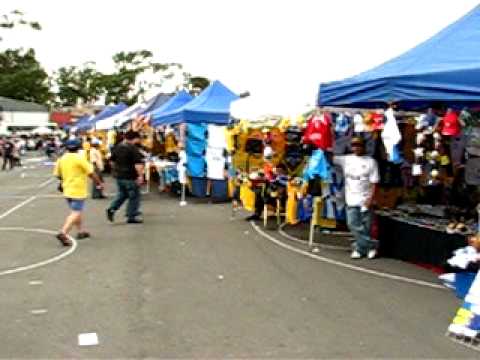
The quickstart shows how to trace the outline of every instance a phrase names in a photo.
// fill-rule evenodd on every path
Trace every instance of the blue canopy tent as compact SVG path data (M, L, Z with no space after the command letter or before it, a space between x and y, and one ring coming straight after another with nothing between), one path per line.
M120 104L107 106L105 108L92 118L90 120L91 127L95 127L95 124L99 121L105 119L114 115L128 108L127 104L121 103Z
M72 123L71 129L82 131L85 131L91 128L90 119L93 116L91 115L85 115L81 117L73 124Z
M180 91L161 106L157 108L153 111L147 114L151 116L151 125L155 127L161 125L163 125L157 120L165 114L168 114L182 107L193 99L194 97L188 93L184 90Z
M170 95L162 94L158 94L148 101L147 105L140 114L146 114L154 111L159 108L171 99L173 97Z
M397 103L400 109L417 109L433 106L438 103L453 107L461 107L480 103L480 30L480 5L469 13L428 40L400 56L370 70L345 80L321 84L317 102L319 106L352 107L363 108L384 107L386 103L393 102Z
M226 87L219 81L214 81L195 98L180 108L163 113L155 119L156 126L170 124L175 124L183 122L192 123L204 123L227 124L230 119L230 103L240 97Z

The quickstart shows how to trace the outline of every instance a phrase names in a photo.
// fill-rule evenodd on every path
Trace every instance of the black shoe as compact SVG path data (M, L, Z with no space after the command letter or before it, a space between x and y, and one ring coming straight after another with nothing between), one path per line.
M247 221L252 221L261 220L261 217L259 216L260 215L254 214L250 216L245 219Z
M138 218L130 218L132 219L128 219L127 222L127 223L132 224L142 224L143 222L143 220Z
M107 219L111 222L115 221L114 220L114 211L110 209L107 209L106 212Z
M90 238L90 233L86 232L79 232L77 235L77 239L83 239Z
M139 211L135 213L134 216L135 218L139 216L141 216L144 214L140 211ZM129 217L126 213L125 217L128 219Z
M72 243L70 239L66 235L62 233L58 233L56 236L56 237L60 242L63 246L72 246Z

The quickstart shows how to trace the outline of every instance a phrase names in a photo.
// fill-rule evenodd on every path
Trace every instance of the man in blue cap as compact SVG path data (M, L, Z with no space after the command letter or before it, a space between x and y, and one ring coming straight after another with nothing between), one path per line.
M88 195L88 177L91 177L99 187L103 188L103 183L95 173L92 165L86 159L83 155L77 152L81 147L81 141L77 139L69 139L65 144L67 151L61 158L57 160L54 171L54 175L60 179L62 191L66 199L71 212L67 217L61 230L55 237L65 246L71 246L72 243L68 235L73 226L76 226L78 230L77 238L80 239L91 237L89 233L83 230L82 221L82 212L84 208L85 200Z

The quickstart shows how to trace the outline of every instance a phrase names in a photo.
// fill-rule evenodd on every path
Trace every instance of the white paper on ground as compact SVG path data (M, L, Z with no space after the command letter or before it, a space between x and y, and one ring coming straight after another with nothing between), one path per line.
M84 333L78 335L78 340L79 346L87 346L98 345L98 337L96 333Z

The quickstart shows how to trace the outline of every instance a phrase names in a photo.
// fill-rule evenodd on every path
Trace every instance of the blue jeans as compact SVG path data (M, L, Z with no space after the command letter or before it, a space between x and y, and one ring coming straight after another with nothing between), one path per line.
M354 249L363 255L367 254L369 250L377 248L377 242L371 239L370 234L371 226L372 214L371 210L363 212L360 211L361 207L347 207L347 223L349 228L353 235L355 240L354 245Z
M140 200L140 188L134 180L116 179L117 185L117 194L115 198L112 202L109 208L111 210L116 211L122 206L124 202L128 199L128 203L126 213L127 219L133 219L139 214Z

